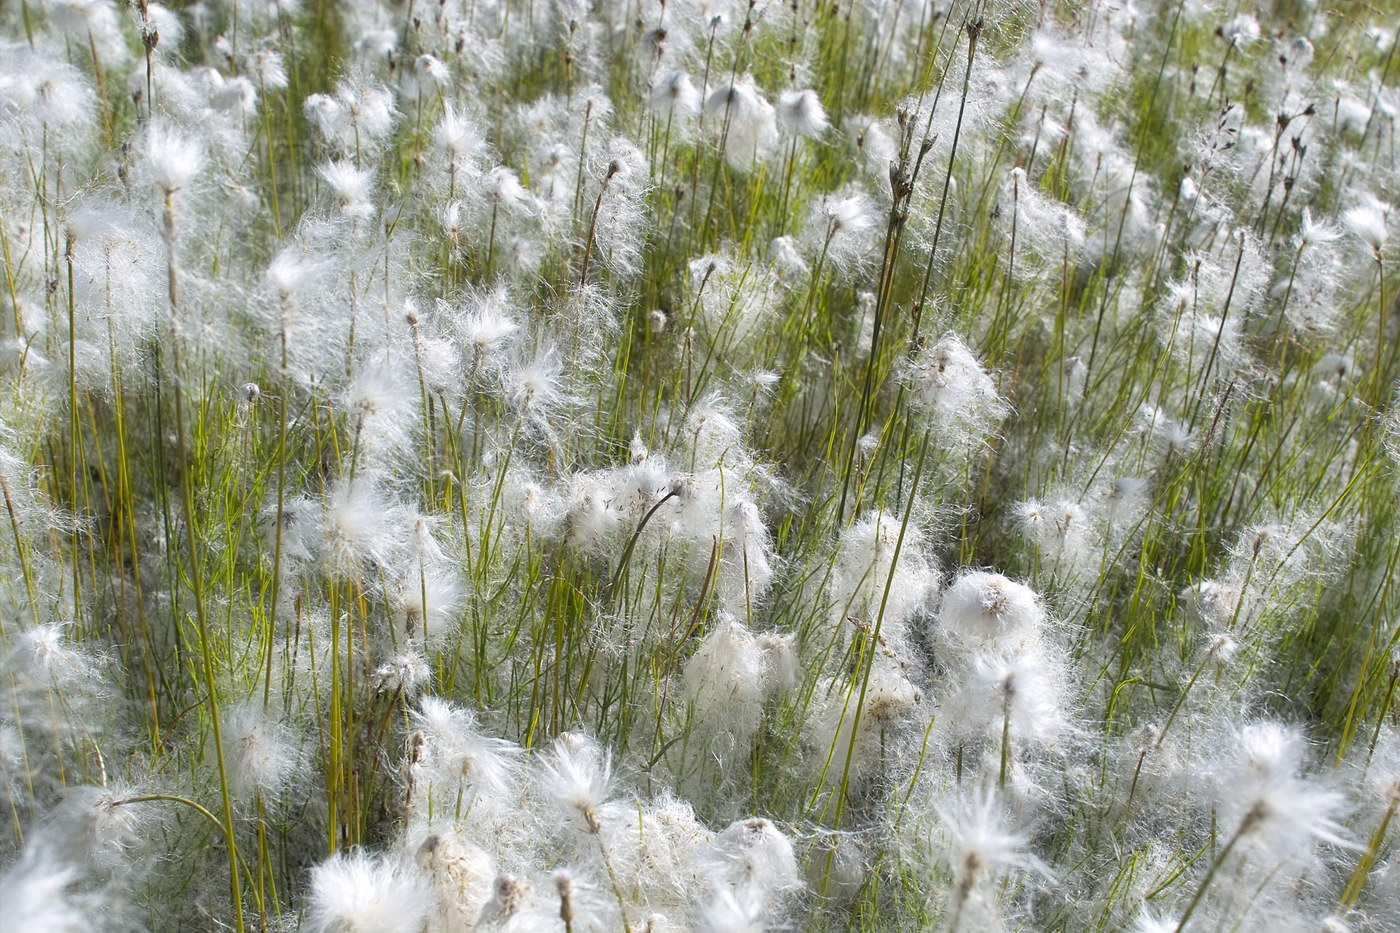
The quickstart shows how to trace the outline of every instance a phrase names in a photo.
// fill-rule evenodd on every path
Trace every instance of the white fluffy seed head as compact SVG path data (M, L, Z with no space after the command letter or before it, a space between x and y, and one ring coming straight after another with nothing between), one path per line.
M853 682L845 676L825 678L817 687L821 705L817 713L808 720L811 742L816 754L812 761L813 769L828 787L860 790L878 772L903 726L922 699L922 693L907 677L897 661L884 646L877 644L862 703L860 681Z
M1179 456L1192 450L1197 442L1196 436L1185 422L1172 417L1160 407L1145 403L1140 407L1135 419L1141 430L1145 433L1162 456Z
M449 105L433 132L434 143L446 158L450 167L458 172L475 167L488 151L485 135L476 124Z
M780 95L777 110L778 124L783 131L791 135L803 137L817 137L824 133L829 127L827 116L815 91L808 89L783 91Z
M1034 636L1044 621L1044 613L1034 592L1024 584L1011 580L999 573L983 571L963 571L944 592L939 615L943 628L965 642L1003 643L1025 636Z
M373 670L371 680L376 692L380 694L399 694L405 697L413 697L428 684L431 678L431 670L420 652L411 649L391 656Z
M90 654L72 640L69 623L45 623L32 628L13 638L10 651L0 666L12 686L23 688L32 687L47 688L55 685L69 690L97 675L97 666Z
M735 889L752 885L765 895L795 888L801 885L793 844L771 820L758 817L733 822L715 839L711 856L714 861L714 875Z
M167 195L184 188L199 172L204 165L204 151L199 142L162 122L156 122L148 128L145 143L146 164L153 183Z
M482 930L504 929L510 921L520 915L532 892L532 887L528 882L509 874L501 874L494 882L492 896L482 908L476 920L475 928Z
M388 594L401 633L410 640L433 646L439 645L454 632L463 598L462 586L454 570L446 563L430 565L420 562L403 573L391 583Z
M704 933L763 933L767 928L764 919L765 906L762 892L752 885L741 886L737 888L720 883L714 886L712 893L699 918L698 929Z
M267 284L279 301L286 302L314 284L323 270L323 264L297 246L293 245L280 250L269 263L266 273Z
M911 521L907 523L899 516L879 509L867 518L855 523L843 534L835 572L834 607L841 621L851 615L872 626L879 620L881 630L887 640L899 641L904 625L938 588L939 570L923 555L923 534Z
M415 849L415 862L426 875L437 895L437 914L441 930L466 930L473 925L494 892L493 882L497 876L494 862L487 852L468 840L450 832L428 834Z
M295 777L300 764L300 755L290 731L281 723L271 717L259 701L246 701L227 711L221 732L229 777L230 788L240 800L249 800L258 795L270 803L276 801Z
M1219 773L1220 805L1226 820L1234 826L1234 833L1247 847L1275 861L1307 860L1318 840L1342 847L1351 847L1338 822L1345 805L1344 795L1299 777L1305 745L1298 730L1278 723L1266 722L1247 726L1239 732L1235 747Z
M153 824L160 814L147 802L137 803L132 799L143 795L139 789L109 780L105 786L72 786L64 790L62 801L48 817L47 829L59 853L78 864L104 872L120 870L130 866L138 846L151 837L155 828Z
M1057 575L1073 575L1079 572L1090 574L1094 572L1098 558L1096 544L1100 543L1092 533L1095 529L1088 512L1079 502L1069 498L1058 498L1048 502L1032 499L1016 503L1013 510L1020 532L1037 548L1042 559Z
M682 70L677 70L665 76L653 86L650 97L650 108L660 117L674 121L686 119L698 113L700 109L700 95L688 73Z
M701 724L711 729L732 733L740 743L746 743L758 728L764 696L764 656L753 635L733 617L726 617L705 635L698 649L686 664L683 677L685 694Z
M442 87L448 84L451 76L448 68L441 60L430 54L422 54L414 61L414 72L419 84Z
M1150 482L1145 478L1133 476L1119 476L1111 478L1102 490L1099 504L1110 526L1132 525L1150 505Z
M539 761L541 785L546 795L575 828L591 834L600 831L599 812L608 798L611 786L611 761L597 741L580 733L563 733L554 741L549 753Z
M421 763L432 782L446 791L446 795L469 807L478 796L493 797L505 796L515 790L519 782L519 748L512 743L489 735L481 730L472 711L436 697L424 696L411 719L422 738Z
M1301 735L1297 730L1277 722L1266 721L1249 725L1239 731L1236 743L1237 763L1243 774L1252 780L1266 781L1290 777L1302 768L1306 747Z
M736 612L753 606L766 595L772 580L774 555L770 537L757 505L750 500L741 500L730 505L725 509L721 519L723 545L720 556L718 591L721 599Z
M969 446L979 443L994 430L1007 413L1006 407L999 397L993 379L963 341L954 334L947 334L916 357L907 371L906 380L912 390L911 403L928 418L928 426L937 431L942 445Z
M839 272L849 272L872 255L879 242L879 217L873 201L859 190L842 194L814 198L810 208L804 234L810 254L832 270ZM868 345L868 341L862 341L863 346Z
M493 204L503 209L512 210L522 209L528 206L529 195L520 182L517 174L512 170L503 166L499 166L486 173L482 183L483 190Z
M302 929L312 933L419 933L432 895L423 877L414 867L386 854L372 854L359 850L338 853L313 868Z
M785 693L796 687L802 674L801 662L796 649L796 633L780 634L776 632L763 632L757 638L757 644L764 657L764 674L767 691L771 693Z
M735 79L732 83L720 86L711 93L704 106L706 120L723 139L727 164L736 171L748 171L767 158L778 144L778 133L775 109L759 92L752 77L746 74Z
M866 170L877 177L885 177L891 164L897 156L897 145L883 124L876 117L864 115L856 115L847 118L845 122L845 130L855 150L855 154Z
M8 928L36 933L82 933L99 927L99 918L89 911L91 898L83 895L77 885L81 876L76 867L57 859L42 839L29 841L19 859L12 863L0 877L0 916L4 917Z
M1261 34L1259 22L1255 17L1247 13L1241 13L1225 23L1219 30L1221 37L1238 47L1248 46L1259 39Z
M288 78L282 54L274 49L259 49L250 54L248 63L250 73L256 76L258 84L265 90L280 90L288 87Z
M403 543L401 535L403 529L396 527L397 511L367 479L357 479L342 483L331 491L324 504L318 553L326 573L341 577L356 576L371 568L392 564Z
M1379 254L1388 239L1388 232L1385 211L1378 204L1365 204L1347 210L1342 217L1343 226L1374 252Z
M981 651L973 656L958 693L949 707L956 711L954 729L975 735L979 734L999 743L1003 731L1019 741L1050 742L1068 726L1063 704L1063 677L1054 657L1033 645L1018 651Z
M971 795L945 803L936 810L946 841L945 855L957 888L971 888L1008 870L1025 869L1048 872L1043 863L1027 850L1029 838L1026 834L1006 829L1006 818L996 797L986 793Z
M333 161L318 167L317 173L332 191L338 208L345 216L362 219L373 215L373 207L369 200L373 185L374 176L372 170L359 168L349 161Z
M1325 221L1318 221L1313 218L1310 209L1304 208L1302 215L1299 231L1294 240L1296 248L1300 250L1306 247L1315 246L1324 246L1335 242L1342 237L1342 231L1335 226Z

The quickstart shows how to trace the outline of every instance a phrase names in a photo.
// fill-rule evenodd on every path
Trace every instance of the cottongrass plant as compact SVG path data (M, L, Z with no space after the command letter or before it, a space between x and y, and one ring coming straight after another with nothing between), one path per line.
M971 930L1395 930L1400 912L1400 365L1399 58L1395 3L1133 3L448 0L436 3L56 0L0 7L0 925L18 930L562 931Z

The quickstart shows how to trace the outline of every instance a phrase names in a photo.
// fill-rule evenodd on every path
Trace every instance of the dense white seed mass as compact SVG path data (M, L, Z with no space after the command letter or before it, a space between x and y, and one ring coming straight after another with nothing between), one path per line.
M408 865L391 856L379 856L363 852L340 853L315 866L311 872L306 924L315 933L410 933L419 929L426 913L428 891L421 877Z
M939 612L940 623L948 632L965 641L995 644L1015 641L1020 638L1036 636L1044 618L1044 613L1034 592L1024 584L1009 579L1002 574L983 571L967 571L958 575L944 592Z
M1400 915L1400 266L1397 241L1400 51L1395 0L1271 3L699 0L52 0L0 4L0 929L29 932L582 933L1387 931Z

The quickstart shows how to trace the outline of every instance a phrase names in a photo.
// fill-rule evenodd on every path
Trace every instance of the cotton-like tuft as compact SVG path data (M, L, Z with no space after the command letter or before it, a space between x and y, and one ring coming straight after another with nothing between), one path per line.
M432 893L426 880L416 867L391 855L357 850L339 853L311 868L307 905L302 926L311 933L419 933L432 901Z
M964 571L945 589L938 617L944 629L964 642L998 644L1036 635L1044 620L1044 613L1034 592L1028 587L997 573L982 571Z

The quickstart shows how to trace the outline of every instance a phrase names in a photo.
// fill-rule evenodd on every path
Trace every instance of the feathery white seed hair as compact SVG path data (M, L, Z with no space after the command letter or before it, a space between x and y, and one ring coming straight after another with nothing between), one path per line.
M945 591L939 614L940 621L945 629L962 640L974 642L997 642L1027 634L1034 635L1044 620L1044 613L1034 592L1027 586L994 572L970 570L960 573Z
M433 897L427 882L415 866L389 854L375 854L358 849L337 853L312 869L303 928L308 933L419 933Z

